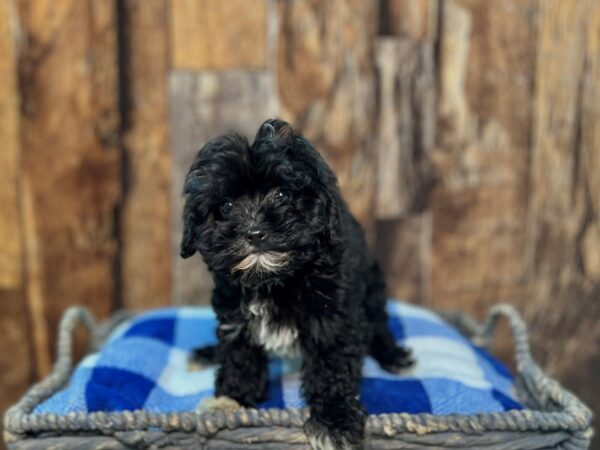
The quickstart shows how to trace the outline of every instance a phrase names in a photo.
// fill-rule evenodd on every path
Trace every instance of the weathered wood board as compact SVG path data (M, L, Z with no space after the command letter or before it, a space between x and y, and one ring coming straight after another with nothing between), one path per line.
M19 47L18 68L21 103L21 175L24 240L26 244L27 264L24 281L27 285L33 333L47 332L42 342L35 342L38 354L52 354L54 350L54 331L65 308L76 303L86 305L99 317L106 317L113 308L117 296L114 267L117 250L114 221L114 209L121 193L119 172L120 158L118 143L119 131L116 22L115 10L110 2L49 1L41 0L36 2L16 1L21 40L28 44ZM39 365L38 375L44 374L50 367Z
M0 328L2 335L0 342L0 398L0 413L17 400L27 388L35 372L36 361L32 353L32 336L30 331L24 285L22 277L25 264L24 259L21 210L19 201L20 167L21 149L19 139L19 99L17 86L16 33L12 19L12 4L3 1L0 5L0 101L0 277Z
M530 278L528 301L521 304L526 317L531 324L534 348L543 366L586 400L596 412L600 410L600 398L596 392L600 373L600 266L599 261L600 213L600 4L592 0L568 2L550 1L540 3L539 32L537 42L537 69L535 73L536 91L531 156L531 172L527 228L527 272ZM600 426L600 420L596 416L596 427Z
M171 65L175 70L262 69L267 68L268 45L267 40L268 0L254 0L250 3L246 0L169 0L169 11L171 35L170 45Z
M120 39L121 83L120 90L122 147L123 159L121 169L121 179L123 191L118 224L120 283L120 296L123 307L137 309L168 305L171 300L171 210L170 206L171 184L171 154L169 144L168 101L167 79L168 73L168 29L166 0L126 0L118 12L120 16Z
M462 308L481 315L495 302L502 300L521 302L525 297L522 290L525 279L524 253L529 151L532 117L535 61L537 0L510 0L499 2L459 1L442 2L439 51L439 89L437 142L434 158L437 182L430 204L433 216L431 294L433 303L440 306Z
M393 1L382 2L379 23L381 37L377 38L375 46L375 60L377 71L377 94L376 135L374 139L377 155L375 216L376 220L376 254L386 275L389 296L427 305L430 299L431 269L431 213L427 210L429 194L435 180L432 162L436 129L436 75L435 44L437 36L438 0L426 0L417 2Z

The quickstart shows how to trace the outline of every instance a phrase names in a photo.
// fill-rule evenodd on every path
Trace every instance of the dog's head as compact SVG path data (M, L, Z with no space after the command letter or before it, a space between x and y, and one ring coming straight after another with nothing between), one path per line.
M226 135L211 140L200 150L187 176L185 186L184 231L180 255L186 259L198 250L211 270L247 283L256 283L279 280L340 241L342 202L335 175L311 144L288 124L279 120L268 120L260 126L253 145L239 135Z

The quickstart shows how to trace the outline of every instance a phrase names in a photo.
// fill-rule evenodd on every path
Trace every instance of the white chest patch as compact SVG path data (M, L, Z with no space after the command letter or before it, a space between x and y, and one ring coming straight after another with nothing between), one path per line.
M281 357L293 357L298 355L300 351L298 340L298 330L293 326L285 326L273 322L266 305L254 301L249 307L252 316L250 320L250 328L254 341L263 347L266 351L271 352Z

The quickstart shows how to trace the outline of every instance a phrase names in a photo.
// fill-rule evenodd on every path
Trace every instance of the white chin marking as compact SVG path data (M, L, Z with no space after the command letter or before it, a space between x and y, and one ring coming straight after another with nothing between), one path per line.
M287 253L277 252L267 252L263 253L252 253L248 255L235 266L233 268L231 272L253 270L263 273L275 272L286 265L288 262L289 258Z

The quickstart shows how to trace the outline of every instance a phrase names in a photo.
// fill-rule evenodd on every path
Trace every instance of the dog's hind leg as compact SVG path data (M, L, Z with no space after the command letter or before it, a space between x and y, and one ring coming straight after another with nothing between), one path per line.
M369 349L369 353L379 364L385 370L393 373L397 373L411 366L414 362L410 350L397 344L389 328L386 307L385 281L381 270L375 261L369 269L367 288L366 309L367 317L370 323L371 331L371 340Z
M208 366L214 365L218 363L217 354L217 345L208 345L203 347L199 347L191 350L188 359L188 368L191 370L199 370L204 368Z

